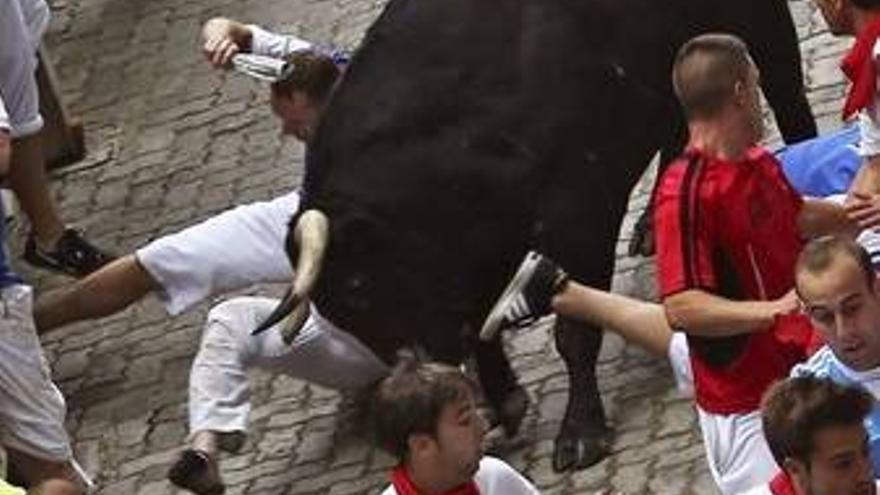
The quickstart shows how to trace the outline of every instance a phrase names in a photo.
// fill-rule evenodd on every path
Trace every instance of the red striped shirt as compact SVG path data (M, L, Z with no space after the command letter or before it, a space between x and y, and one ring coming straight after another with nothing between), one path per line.
M768 151L755 147L740 161L726 161L691 148L667 168L658 185L654 204L659 286L664 298L684 290L699 289L733 300L769 300L781 297L794 286L794 265L802 243L796 224L802 200L785 179L777 160ZM805 358L813 333L808 321L799 315L779 318L770 331L719 338L689 336L697 402L704 411L717 414L742 413L757 410L763 391L774 381L787 375L790 368Z

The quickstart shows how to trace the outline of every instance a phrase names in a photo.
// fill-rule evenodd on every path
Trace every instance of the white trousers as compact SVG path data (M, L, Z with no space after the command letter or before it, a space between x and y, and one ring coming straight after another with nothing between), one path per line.
M69 438L64 428L66 409L64 398L52 381L33 322L32 313L32 294L30 286L16 285L0 290L0 444L7 448L53 462L63 462L72 460Z
M239 297L217 305L210 311L200 347L191 368L189 406L190 432L207 430L225 433L245 432L250 408L247 369L256 368L300 378L325 387L337 389L358 389L366 386L385 376L390 370L379 358L355 337L339 329L318 314L314 307L302 330L290 345L283 342L278 325L257 336L250 335L251 331L270 314L279 301L274 299L254 297Z
M43 127L43 121L39 113L39 98L35 75L37 64L36 55L41 36L49 22L49 9L44 0L5 0L0 3L0 98L5 102L12 138L33 135Z
M284 247L289 221L299 208L299 192L293 191L276 199L238 206L180 232L157 239L136 252L137 259L163 289L159 294L170 314L176 315L212 295L241 289L256 283L289 282L293 275Z
M712 476L723 495L734 495L742 493L753 487L768 483L779 470L764 437L761 422L760 411L756 410L748 413L723 415L709 413L696 406L703 439L707 461ZM681 332L674 332L668 352L668 356L679 391L688 396L694 396L694 385L688 345L685 334Z

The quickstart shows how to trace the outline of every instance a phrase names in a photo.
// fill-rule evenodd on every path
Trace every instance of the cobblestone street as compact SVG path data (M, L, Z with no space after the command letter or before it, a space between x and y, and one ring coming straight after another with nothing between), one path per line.
M269 112L267 88L244 77L212 71L199 52L198 35L201 22L216 14L236 18L317 41L353 47L385 3L375 0L53 0L54 19L46 39L69 109L85 121L88 158L54 173L53 189L65 219L85 229L89 238L120 253L129 252L154 238L180 229L236 204L273 197L296 187L302 176L304 148L292 139L280 140L277 123ZM97 483L96 493L107 495L163 495L177 492L165 479L166 470L186 438L187 379L190 363L197 348L208 303L177 317L169 317L156 299L149 299L111 318L66 327L48 335L44 342L56 379L69 399L69 425L78 458ZM523 426L523 442L507 459L547 493L592 493L612 487L628 494L714 494L691 401L678 398L666 363L624 345L615 337L606 337L599 365L599 380L615 436L612 456L589 470L560 475L551 470L553 439L564 411L568 382L545 323L507 337L514 364L534 403ZM378 493L392 461L347 428L339 394L291 378L254 374L251 434L241 453L224 457L221 464L230 495ZM848 42L831 39L818 12L808 0L790 1L800 35L810 99L822 131L837 129L844 88L837 63ZM630 228L647 201L650 183L645 180L634 192L621 235L615 283L616 291L652 298L654 270L651 261L623 256ZM40 293L70 280L17 266ZM13 249L21 251L23 225L17 221ZM256 292L278 294L278 287L258 287Z

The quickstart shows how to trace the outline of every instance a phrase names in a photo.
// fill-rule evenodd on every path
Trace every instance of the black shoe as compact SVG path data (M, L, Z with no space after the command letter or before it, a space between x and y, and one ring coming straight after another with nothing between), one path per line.
M220 479L216 463L207 453L194 449L185 449L169 470L167 476L170 482L176 486L190 491L198 495L224 495L225 487Z
M513 278L495 304L484 323L479 335L482 340L490 340L501 330L512 327L522 327L527 326L542 317L551 313L550 304L553 296L563 288L568 279L568 275L551 260L535 252L529 252L522 262Z
M66 228L52 251L43 250L37 244L33 232L29 235L26 241L23 258L31 265L65 273L77 277L83 277L97 270L114 259L115 257L97 248L84 239L78 231L71 228Z

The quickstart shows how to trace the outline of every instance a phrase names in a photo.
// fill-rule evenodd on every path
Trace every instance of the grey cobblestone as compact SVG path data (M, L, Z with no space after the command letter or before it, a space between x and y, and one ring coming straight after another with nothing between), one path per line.
M90 155L83 163L55 173L54 193L66 216L86 229L90 235L123 253L159 235L178 230L230 205L269 198L289 190L300 182L305 151L299 143L279 141L276 122L268 109L265 88L237 76L210 71L197 49L198 24L214 14L237 17L320 41L354 47L385 1L379 0L158 0L140 3L117 0L54 0L54 19L47 39L71 112L84 118ZM162 477L185 439L187 369L198 344L207 305L171 319L153 299L115 316L62 329L46 337L47 355L70 402L69 424L78 458L98 482L98 494L162 495L176 493ZM564 410L568 380L549 334L549 320L508 338L507 346L533 401L520 442L507 458L548 493L593 493L610 487L629 493L714 494L691 404L677 396L666 364L628 347L615 336L606 336L597 374L615 433L611 457L590 469L558 476L551 468L552 442ZM230 494L239 494L378 493L394 461L352 433L338 411L342 401L337 393L295 380L254 372L252 430L242 452L222 459ZM818 13L808 0L789 0L801 36L808 95L823 131L838 128L843 87L837 63L847 44L828 35ZM624 256L632 225L650 198L651 171L633 192L617 250L615 290L647 299L655 298L653 261ZM66 279L21 268L40 291L67 283ZM278 293L273 287L256 289L260 293ZM20 249L20 235L12 244Z

